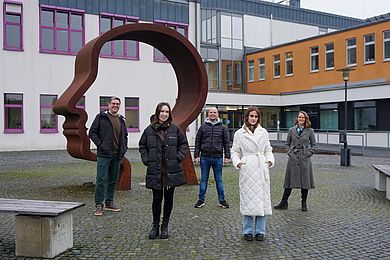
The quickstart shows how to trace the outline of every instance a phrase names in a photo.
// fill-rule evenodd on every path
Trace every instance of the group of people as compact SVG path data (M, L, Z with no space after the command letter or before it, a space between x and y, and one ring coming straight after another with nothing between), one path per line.
M195 142L194 161L200 164L201 174L198 199L194 208L201 208L205 205L210 169L213 169L218 197L219 206L226 209L230 207L225 198L222 171L223 165L232 161L233 166L239 171L240 212L243 216L243 238L248 241L256 240L261 241L265 239L266 227L266 216L271 215L272 211L270 191L270 174L269 169L274 166L275 162L267 130L261 126L261 114L258 108L250 107L245 111L243 127L236 131L231 148L229 133L222 123L217 108L213 107L208 109L208 116L197 132ZM159 238L164 239L169 238L168 225L173 206L174 191L176 187L185 184L185 178L182 164L188 148L188 143L185 135L179 127L172 122L172 113L170 105L165 102L160 102L150 120L150 125L146 127L139 141L139 150L142 161L147 167L146 174L146 188L151 189L153 194L152 205L152 227L149 233L149 239ZM124 118L119 113L120 99L112 96L108 105L108 110L98 114L93 122L89 132L90 137L97 147L97 171L95 197L95 216L101 216L105 210L117 212L121 210L113 201L116 182L120 171L120 162L127 150L127 140L128 136ZM288 209L288 199L293 189L301 189L302 211L307 211L307 202L308 190L314 188L313 172L310 157L314 154L316 146L315 137L308 114L301 110L297 116L294 127L290 128L286 139L288 159L284 184L284 191L281 202L272 208L279 210Z

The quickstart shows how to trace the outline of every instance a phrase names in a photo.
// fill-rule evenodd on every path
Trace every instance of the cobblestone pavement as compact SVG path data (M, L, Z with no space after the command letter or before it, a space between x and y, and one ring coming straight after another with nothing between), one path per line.
M65 152L33 152L0 154L0 197L74 201L86 202L86 206L74 211L74 248L60 255L56 259L247 259L390 259L390 202L386 200L383 192L379 192L374 189L374 170L371 164L390 164L390 158L378 158L358 156L352 156L352 166L348 167L339 166L339 155L314 155L313 160L315 172L316 189L309 191L307 212L300 211L300 191L294 190L289 201L289 209L285 211L276 211L268 218L266 240L249 242L242 240L242 227L239 209L238 182L237 172L230 166L224 167L224 178L226 198L231 207L227 210L218 207L214 180L210 180L205 207L196 210L193 206L197 199L198 186L184 186L176 188L175 203L170 225L170 236L168 240L148 240L151 218L151 192L140 184L144 179L144 167L140 165L138 155L134 150L127 154L133 163L132 190L117 192L116 203L122 207L122 211L118 213L107 212L101 217L94 217L93 188L82 187L82 183L93 180L95 164L70 158ZM13 214L3 213L0 216L0 259L15 259L15 220ZM271 171L271 195L274 206L280 201L287 155L276 153L276 165ZM34 174L48 167L61 168L62 162L72 166L74 170L54 177L49 174L43 174L38 177L31 176L13 177L13 172L28 166L34 169ZM83 172L84 168L84 174L75 174L72 172ZM58 159L57 166L53 157Z

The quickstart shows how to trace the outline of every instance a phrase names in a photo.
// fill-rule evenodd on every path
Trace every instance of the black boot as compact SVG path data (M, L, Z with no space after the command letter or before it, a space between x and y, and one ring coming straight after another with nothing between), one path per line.
M163 239L167 239L168 237L168 221L163 221L162 225L161 226L161 233L160 238Z
M302 206L301 210L303 211L307 211L307 204L306 204L308 193L308 189L301 189L301 196L302 202Z
M302 209L300 210L304 211L307 211L307 208L306 201L302 201Z
M283 196L281 201L278 205L274 206L274 209L280 210L281 209L288 209L288 199L291 193L292 189L287 189L287 187L284 191Z
M159 224L157 223L153 223L152 229L151 230L149 234L149 239L156 239L159 235Z

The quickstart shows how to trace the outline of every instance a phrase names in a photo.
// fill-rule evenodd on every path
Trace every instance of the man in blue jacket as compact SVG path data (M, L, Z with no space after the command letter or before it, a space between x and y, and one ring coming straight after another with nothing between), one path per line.
M118 97L111 97L108 106L108 111L103 111L96 116L92 124L88 135L97 147L97 171L95 197L95 202L96 208L95 215L100 217L103 213L105 203L105 209L111 211L117 212L121 210L114 204L113 199L117 180L119 175L121 158L122 159L127 151L128 135L124 117L118 114L121 102Z
M229 206L225 199L222 172L223 162L228 163L230 159L230 142L229 133L220 120L217 108L212 107L208 109L208 116L205 121L198 130L195 141L195 147L194 156L195 162L200 163L201 167L201 177L198 202L195 204L195 208L200 208L205 205L205 201L210 169L212 166L218 195L219 206L223 208L229 208ZM226 157L223 159L223 154Z

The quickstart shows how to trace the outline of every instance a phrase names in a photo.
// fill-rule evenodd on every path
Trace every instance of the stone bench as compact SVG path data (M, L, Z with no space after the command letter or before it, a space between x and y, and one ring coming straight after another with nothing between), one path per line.
M373 165L373 166L377 171L376 170L375 181L375 188L379 191L386 191L386 198L390 200L390 165Z
M53 258L59 254L73 247L73 222L72 211L77 208L84 206L85 203L54 201L28 200L20 199L10 199L0 198L0 212L15 213L16 235L16 239L15 244L16 248L15 252L16 256L38 257L45 258Z

